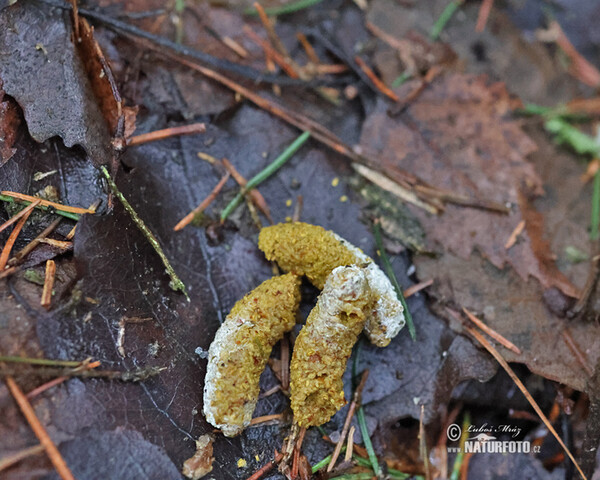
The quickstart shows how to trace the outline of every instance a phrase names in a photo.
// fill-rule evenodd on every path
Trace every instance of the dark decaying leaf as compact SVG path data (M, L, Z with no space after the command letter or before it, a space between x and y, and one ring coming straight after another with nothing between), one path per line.
M60 136L67 146L81 145L95 164L109 163L110 157L110 133L95 98L71 39L71 29L68 11L50 7L46 4L30 1L17 3L0 11L0 43L4 51L11 53L0 55L0 75L5 93L14 98L21 107L31 136L38 142L43 142L53 136Z

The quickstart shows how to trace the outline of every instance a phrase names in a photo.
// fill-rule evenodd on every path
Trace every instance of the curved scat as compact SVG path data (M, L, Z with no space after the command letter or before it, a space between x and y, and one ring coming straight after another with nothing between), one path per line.
M405 324L403 308L389 279L373 260L352 244L336 234L321 227L301 222L279 224L263 228L259 236L259 247L265 254L268 260L276 261L283 270L307 277L317 288L322 289L328 276L336 267L348 265L362 265L366 267L367 279L374 296L375 300L366 320L365 332L373 344L382 347L387 346Z
M259 393L259 378L265 367L273 346L283 337L284 333L292 329L296 322L296 313L300 302L299 278L293 274L287 274L267 280L237 302L217 332L209 350L209 356L204 389L204 414L208 422L220 429L228 437L237 435L250 423Z
M343 266L335 268L327 280L315 306L308 318L295 343L290 370L291 404L295 421L302 427L317 426L327 422L345 403L342 378L353 347L365 324L367 312L372 299L365 269L357 266Z

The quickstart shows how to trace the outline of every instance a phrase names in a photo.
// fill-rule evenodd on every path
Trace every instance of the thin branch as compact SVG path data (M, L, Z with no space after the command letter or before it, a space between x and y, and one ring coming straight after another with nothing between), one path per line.
M102 165L101 170L105 177L112 192L121 202L138 228L152 246L162 261L171 280L168 285L174 290L182 292L186 297L189 300L184 283L178 277L161 247L157 238L146 225L125 197L120 191L106 168Z
M8 265L14 266L24 258L39 245L40 241L45 238L51 233L55 230L62 220L62 218L57 218L47 227L35 238L9 260Z
M475 30L479 33L484 31L490 13L493 6L494 0L483 0L480 6Z
M176 226L172 229L175 231L179 231L192 222L194 218L205 210L215 199L227 181L230 177L230 173L228 171L221 179L205 199L195 208L176 224Z
M30 456L36 455L40 453L46 451L43 445L39 444L39 445L34 446L23 449L15 453L6 456L0 460L0 472L8 468L26 458Z
M369 372L368 370L364 370L359 384L354 393L353 399L348 410L344 425L338 442L332 455L331 460L327 468L327 472L331 472L333 469L341 451L353 417L356 409L361 401L361 397Z
M275 451L275 455L273 460L266 464L249 477L247 480L258 480L264 475L274 468L274 466L280 462L283 456L279 452Z
M45 275L45 279L40 303L42 307L48 310L51 305L52 296L55 278L56 265L54 260L49 259L46 263Z
M26 207L13 216L8 220L1 225L0 226L0 232L1 232L20 219L25 216L29 216L30 213L40 202L39 198L37 201L30 204Z
M32 212L33 208L37 205L35 201L30 205L31 208L27 207L25 214L21 216L11 233L0 254L0 273L4 270L8 262L11 251L14 244L16 240L27 220Z
M499 333L494 330L488 326L479 319L471 312L464 307L463 306L463 311L471 322L472 322L483 331L493 338L506 348L512 351L518 355L522 355L522 351L515 345Z
M192 134L205 133L206 129L205 123L193 123L193 124L167 128L131 137L127 142L127 146L135 146L154 141L161 140L175 136L182 135L188 135Z
M524 395L528 401L545 425L548 430L550 431L573 463L584 480L588 480L572 454L539 406L527 389L503 357L489 341L481 334L476 330L470 327L466 326L467 331L494 357L511 378Z
M241 191L225 208L221 214L221 220L224 221L229 215L239 204L247 192L251 190L274 173L297 152L300 148L309 138L311 134L307 131L305 131L291 144L269 165L249 180L246 185Z
M404 297L407 298L414 295L419 292L428 287L432 285L434 281L433 277L432 279L427 280L413 285L404 290Z
M399 97L388 87L382 81L364 61L360 56L355 56L355 61L363 71L369 78L381 93L385 95L397 103L399 101Z
M4 191L4 190L0 192L2 196L10 197L18 200L22 200L23 202L28 204L37 200L39 200L39 207L51 207L58 211L71 213L84 214L91 214L95 213L95 210L77 207L68 206L58 203L42 199L28 195L10 191Z
M34 410L29 401L11 376L7 376L5 379L6 384L22 412L36 436L47 452L48 456L62 480L76 480L71 472L59 451L36 415Z

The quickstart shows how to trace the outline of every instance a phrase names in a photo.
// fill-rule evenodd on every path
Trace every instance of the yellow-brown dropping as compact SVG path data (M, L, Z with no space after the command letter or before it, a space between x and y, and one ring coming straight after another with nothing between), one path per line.
M327 422L345 403L342 377L354 344L363 328L366 320L365 312L372 299L364 270L356 266L335 268L327 281L315 307L311 312L295 343L290 371L291 377L291 404L295 421L302 427L317 426Z
M306 276L312 284L318 288L323 289L326 279L333 269L339 266L356 264L368 257L344 240L321 227L300 222L273 225L262 229L259 236L259 248L264 252L267 259L276 261L284 271Z
M237 302L218 331L210 347L204 393L204 412L207 419L211 424L221 429L226 436L236 436L250 423L259 392L259 378L265 367L273 346L283 337L284 333L292 329L296 322L296 314L300 299L299 278L292 273L267 280Z

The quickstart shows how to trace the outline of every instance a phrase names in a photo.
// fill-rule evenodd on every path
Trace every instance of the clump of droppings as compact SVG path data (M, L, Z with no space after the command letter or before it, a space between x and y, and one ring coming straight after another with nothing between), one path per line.
M300 302L299 278L293 274L287 274L267 280L237 302L217 332L209 350L209 356L204 391L204 414L208 422L220 429L227 436L236 436L250 423L259 393L259 378L265 367L273 346L296 324L296 313Z
M326 279L336 267L350 265L365 265L367 279L374 299L371 310L366 317L365 332L373 344L384 348L397 335L405 323L403 308L389 279L373 260L356 247L333 232L318 226L300 222L279 224L263 228L259 236L259 246L268 260L276 261L283 270L307 277L311 283L319 289L323 289Z
M295 343L290 370L291 378L291 404L295 421L302 427L317 426L327 422L345 403L342 378L353 347L365 324L366 318L372 299L365 269L357 266L336 267L327 280L315 306L308 318Z

